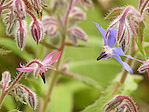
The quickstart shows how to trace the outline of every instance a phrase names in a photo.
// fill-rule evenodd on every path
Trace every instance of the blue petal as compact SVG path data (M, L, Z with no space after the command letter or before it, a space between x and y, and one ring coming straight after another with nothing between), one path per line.
M124 56L129 58L133 60L134 58L130 55L125 55L125 54L121 48L119 47L115 47L113 50L113 54Z
M123 62L121 58L119 58L121 57L117 55L113 55L113 56L116 60L120 62L120 63L128 72L133 73L133 71L129 65L127 63Z
M109 30L108 43L109 48L110 47L114 47L115 46L116 38L116 29L112 28Z
M98 24L94 22L94 23L100 32L104 40L104 44L107 45L107 41L105 37L106 35L106 31Z

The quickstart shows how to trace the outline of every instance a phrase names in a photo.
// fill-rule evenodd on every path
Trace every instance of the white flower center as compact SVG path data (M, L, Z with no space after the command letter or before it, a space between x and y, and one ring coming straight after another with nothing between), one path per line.
M112 53L113 48L111 48L108 46L103 46L103 48L105 52L108 56L112 57L113 54Z

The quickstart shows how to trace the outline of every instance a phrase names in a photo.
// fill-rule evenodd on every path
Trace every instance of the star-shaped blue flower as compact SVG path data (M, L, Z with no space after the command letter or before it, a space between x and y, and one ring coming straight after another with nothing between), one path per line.
M114 47L116 42L116 29L112 28L109 30L109 34L106 40L106 32L99 24L95 23L94 23L98 29L101 33L102 36L104 40L104 44L103 49L104 49L100 54L100 56L96 59L98 60L103 59L101 58L106 59L112 57L114 57L117 61L121 62L120 63L128 72L133 73L133 71L129 65L125 62L123 62L120 56L124 56L129 58L131 59L135 59L130 55L125 55L125 54L121 48L119 47Z

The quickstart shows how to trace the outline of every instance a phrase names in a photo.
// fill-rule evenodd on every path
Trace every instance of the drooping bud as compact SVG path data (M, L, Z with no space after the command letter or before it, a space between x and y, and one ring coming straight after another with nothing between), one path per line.
M81 20L85 20L86 19L86 15L80 8L76 7L74 7L71 11L69 15L70 21L71 19L71 22L75 23L76 22L80 22Z
M77 27L70 27L72 28L68 29L68 33L67 31L68 36L72 41L74 45L77 45L77 38L82 40L86 42L88 41L88 36L87 35L81 28Z
M16 87L16 89L19 88L21 93L22 93L21 97L25 97L26 98L26 102L34 109L32 110L35 110L37 106L37 101L36 94L27 87L21 84L17 84Z
M130 111L128 112L133 112L129 105L130 104L124 103L120 104L117 108L117 111L115 112L124 112L125 110L126 109Z
M32 6L33 4L34 9L37 13L38 14L39 14L40 19L42 16L42 6L41 8L42 4L41 6L41 0L31 0Z
M30 30L33 38L37 43L38 45L38 41L39 43L42 39L43 37L43 29L42 25L38 20L34 20L31 24L30 26Z
M105 110L104 112L108 112L114 109L123 102L124 99L120 96L118 95L116 96L109 102L104 106L104 109L107 105L108 106Z
M21 0L16 0L14 1L14 5L13 10L14 8L14 13L15 13L17 18L21 19L25 19L26 14L25 10L25 6L23 1Z
M5 71L4 73L3 71L1 83L2 88L2 92L6 90L5 89L9 86L8 85L11 80L11 76L9 72L7 71Z
M36 109L37 105L36 94L31 91L32 92L28 92L27 97L28 102L29 104L33 109L34 111Z
M89 6L90 7L93 5L92 0L79 0L80 5L85 9L87 10Z
M131 105L134 111L135 112L137 112L137 109L135 104L131 98L127 96L123 96L119 95L116 96L109 102L104 106L105 111L103 112L110 112L112 110L121 108L122 110L124 106L125 107L128 105L124 105L122 104L126 104L125 101L125 100L129 101L129 102ZM127 108L130 110L128 106ZM106 106L106 110L105 108ZM122 109L121 107L122 106Z
M45 16L45 18L44 16L42 21L43 25L43 29L45 34L49 35L53 38L55 38L58 34L58 29L60 24L59 23L56 19L49 16Z
M3 22L7 25L6 34L8 35L12 35L13 32L15 28L16 24L16 19L13 13L11 12L10 14L9 12L3 20Z
M146 71L148 71L148 77L149 75L149 60L145 61L147 62L143 62L145 63L141 65L138 69L139 72L142 73Z
M26 23L23 19L22 21L19 21L19 26L16 33L16 41L18 46L20 50L24 50L23 49L25 45L26 37L27 30L26 29Z
M68 71L70 67L69 67L68 63L72 60L69 59L65 61L61 68L62 71L64 72Z

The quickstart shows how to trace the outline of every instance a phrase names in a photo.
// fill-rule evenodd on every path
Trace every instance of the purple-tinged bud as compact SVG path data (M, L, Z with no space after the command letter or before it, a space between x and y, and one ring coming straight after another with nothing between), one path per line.
M137 112L137 110L136 106L133 101L130 97L126 96L116 95L118 96L116 96L109 102L104 106L105 111L103 112L110 112L111 110L118 109L121 104L124 104L122 103L126 101L125 100L129 101L130 105L131 104L134 111L135 112ZM106 110L105 108L106 106Z
M77 38L82 40L86 42L88 41L88 36L87 35L81 28L77 27L70 27L72 28L68 29L68 33L67 31L68 36L72 41L74 45L77 45Z
M15 13L17 18L21 19L25 19L26 14L24 2L21 0L15 0L14 3L14 8L13 6L14 10L14 14Z
M3 20L3 22L7 25L6 34L8 35L12 35L16 25L16 19L13 13L11 12L12 13L8 13Z
M69 58L67 61L66 59L66 63L65 61L61 68L62 71L64 72L68 71L70 67L68 66L70 65L68 65L71 60Z
M148 71L148 77L149 75L149 60L145 61L147 62L143 62L145 63L141 65L138 69L139 73L145 73L143 72Z
M45 16L45 18L44 16L42 21L43 25L43 30L45 34L49 35L53 38L55 38L58 34L58 29L60 26L59 22L54 18L53 18L49 16Z
M117 111L115 112L125 112L126 107L128 111L129 109L129 112L133 112L129 105L130 104L124 103L120 104L117 108Z
M89 8L87 7L91 7L93 5L92 0L79 0L80 5L86 10Z
M37 43L37 45L39 41L40 42L43 38L43 29L42 25L38 20L34 20L31 24L30 26L30 30L33 38Z
M34 110L36 110L37 105L37 101L36 94L28 88L25 86L20 84L16 85L21 88L22 88L22 90L26 91L27 95L26 93L26 100L28 103L33 109Z
M2 88L2 92L4 92L6 88L7 88L9 83L11 80L11 74L7 71L5 71L4 73L3 71L1 83Z
M104 106L104 109L107 105L108 106L105 110L104 112L108 112L115 109L116 107L122 103L124 99L120 98L122 97L118 95L116 96L109 102Z
M69 15L69 19L70 17L71 21L78 22L82 20L85 20L86 19L86 15L80 8L76 7L74 7L71 11Z
M26 39L26 34L27 32L26 27L26 23L23 19L22 22L20 19L19 24L19 26L16 33L16 41L18 46L20 50L24 50L23 49L25 45Z
M31 0L32 6L33 4L34 9L37 13L37 15L38 13L41 19L42 16L42 12L43 8L42 10L41 0Z
M32 91L28 91L26 98L27 98L28 104L34 109L32 110L36 110L37 104L36 94Z

